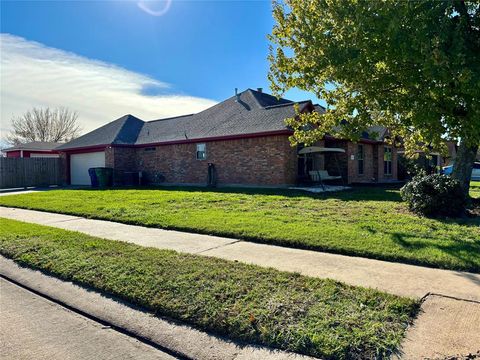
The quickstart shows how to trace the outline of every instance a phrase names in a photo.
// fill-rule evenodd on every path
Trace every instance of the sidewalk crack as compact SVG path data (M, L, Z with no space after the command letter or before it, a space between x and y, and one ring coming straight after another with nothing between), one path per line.
M49 222L49 224L53 224L58 223L72 221L84 219L81 217L76 217L72 219L58 220L56 220L52 222Z
M439 293L429 292L421 299L422 302L428 298L429 296L433 296L442 297L459 301L472 302L470 303L480 304L480 301L472 299L467 299L448 295Z
M243 241L241 240L237 240L224 244L212 247L198 252L195 254L201 254L208 251L213 250L224 247L237 243Z

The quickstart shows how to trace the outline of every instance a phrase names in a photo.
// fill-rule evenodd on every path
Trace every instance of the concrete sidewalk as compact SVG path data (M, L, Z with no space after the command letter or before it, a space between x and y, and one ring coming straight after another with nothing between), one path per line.
M476 359L467 355L480 353L480 303L432 295L426 298L421 307L421 311L414 323L408 330L400 351L401 360L436 359Z
M255 243L226 238L143 227L65 215L28 210L0 207L0 217L56 227L76 231L103 238L128 242L144 246L175 250L181 252L217 257L230 260L236 260L285 271L296 272L313 277L330 278L354 285L374 288L397 295L420 298L429 293L441 294L456 298L480 301L480 274L436 269L370 259L332 254Z

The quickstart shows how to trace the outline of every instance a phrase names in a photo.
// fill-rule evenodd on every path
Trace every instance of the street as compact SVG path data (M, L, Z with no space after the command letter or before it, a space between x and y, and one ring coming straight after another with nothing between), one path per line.
M13 360L28 359L44 359L53 360L80 359L84 360L93 359L119 359L166 360L174 359L174 357L135 339L78 314L1 278L0 279L0 358Z

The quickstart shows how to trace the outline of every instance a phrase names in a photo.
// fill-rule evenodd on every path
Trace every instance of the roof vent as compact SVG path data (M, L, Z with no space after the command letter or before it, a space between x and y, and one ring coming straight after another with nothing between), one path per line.
M263 92L263 88L259 87L258 89L257 87L257 91L261 93Z
M240 98L239 96L240 96L238 92L238 88L235 88L235 92L236 100L234 101L239 102Z

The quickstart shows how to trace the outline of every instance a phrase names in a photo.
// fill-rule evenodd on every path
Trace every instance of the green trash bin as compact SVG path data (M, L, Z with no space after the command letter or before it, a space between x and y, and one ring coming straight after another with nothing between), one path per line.
M113 169L111 168L102 167L98 167L94 169L98 180L99 187L103 188L104 187L111 187L113 183Z

